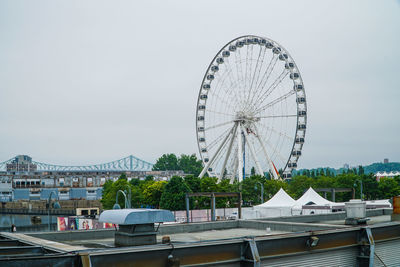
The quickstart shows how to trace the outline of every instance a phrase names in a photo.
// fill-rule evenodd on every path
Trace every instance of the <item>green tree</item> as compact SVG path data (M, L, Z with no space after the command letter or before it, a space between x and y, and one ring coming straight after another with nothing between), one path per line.
M200 192L219 192L219 188L217 183L218 181L218 179L214 177L202 177L200 181ZM195 199L198 200L199 206L199 207L204 208L210 208L211 200L209 197L200 197ZM220 200L218 199L216 203L219 203Z
M153 182L154 180L154 176L150 175L148 175L147 177L146 175L145 182L149 182L149 181Z
M173 210L184 210L185 208L185 197L186 193L190 192L190 188L186 184L182 178L178 176L173 176L170 180L165 187L163 192L161 196L160 204L160 208L164 209Z
M393 197L394 196L400 195L400 187L398 183L395 179L391 178L387 178L383 177L385 178L381 178L378 183L378 188L380 192L380 194L379 198L382 199L389 199Z
M133 186L139 186L141 182L139 179L135 178L132 179L128 182Z
M363 191L364 199L369 200L374 200L379 198L380 194L378 186L378 182L372 173L368 175L361 175L361 179L363 184Z
M109 180L106 181L103 186L102 197L104 198L107 193L111 190L113 182L110 178Z
M119 179L115 182L111 184L113 185L108 184L107 187L107 191L103 196L102 200L101 200L104 209L112 209L115 203L116 195L118 190L127 191L130 186L130 184L124 179ZM125 206L125 200L123 195L119 194L118 199L118 203L123 209Z
M165 187L167 183L168 182L162 181L158 181L153 183L149 183L149 185L144 188L143 193L144 201L145 203L154 207L159 208L160 204L160 200Z
M286 191L288 191L288 183L284 181L276 180L266 180L264 183L264 201L268 200L269 199L275 195L279 190L281 188L282 188Z
M196 177L198 177L203 168L201 160L198 160L195 154L190 155L186 155L182 154L178 160L178 166L179 170L183 170L185 174L191 174L195 176Z
M144 199L143 192L141 188L136 186L132 186L132 195L131 204L133 208L140 208L142 207L144 203Z
M359 195L359 186L360 188L359 182L355 182L361 178L359 176L351 172L346 174L341 174L335 177L335 182L333 186L333 187L340 188L353 188L355 184L356 189L356 196L358 192L358 197ZM352 193L350 192L340 192L335 194L335 198L336 202L342 202L349 201L352 197Z
M229 179L221 179L221 181L217 184L218 192L239 192L237 185L237 183L231 184ZM216 199L216 206L217 208L221 208L236 207L236 206L238 199L235 197L220 197Z
M314 179L306 176L295 176L297 177L293 177L290 182L288 188L288 193L293 197L296 199L302 196L305 191L310 187L313 185ZM312 173L314 172L313 170Z
M188 175L184 177L185 184L186 183L188 185L192 193L193 192L200 192L200 185L201 179L197 176L192 175Z
M363 175L364 173L364 169L361 164L360 166L359 164L358 171L358 175Z
M261 190L260 186L258 182L264 183L266 181L265 177L257 175L255 176L251 176L245 179L241 182L242 192L242 196L245 206L249 206L260 203L260 190Z
M218 179L214 177L203 177L200 182L200 191L203 192L218 192L218 187L217 183Z
M117 179L122 179L127 180L127 178L126 173L122 172L124 173L121 173L120 177Z
M170 170L179 170L178 163L178 159L175 154L163 154L156 162L153 167L152 169L155 171Z
M255 176L256 175L256 171L254 165L251 169L251 176Z

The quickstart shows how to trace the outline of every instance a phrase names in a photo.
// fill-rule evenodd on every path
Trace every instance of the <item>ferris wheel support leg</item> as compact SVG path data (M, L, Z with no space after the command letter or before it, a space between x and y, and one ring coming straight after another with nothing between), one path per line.
M242 131L241 126L239 121L238 133L237 131L238 141L238 177L238 181L241 182L243 181L243 153L242 144L243 146L242 137Z
M250 150L252 156L256 163L256 165L258 172L261 176L264 176L264 174L259 161L257 156L256 156L254 148L251 142L250 141L249 135L248 135L247 131L244 130L242 126L242 131L243 131L245 135L244 135Z
M259 142L266 157L269 164L270 171L273 175L273 178L276 180L281 180L278 173L276 173L274 166L271 159L270 158L268 154L264 144L260 138L258 134L258 130L256 126L257 125L254 125L256 132L256 136Z
M221 143L217 150L211 159L206 165L203 169L199 176L199 178L202 178L206 172L207 172L209 167L213 162L220 152L222 148L225 144L227 140L231 134L234 127L235 127L234 125L231 131L230 131Z
M223 177L228 160L231 153L232 148L235 137L235 132L236 134L238 124L236 122L235 125L232 131L232 137L229 144L227 153L224 160L223 165L221 170L219 179L221 180Z
M232 168L231 168L233 172L232 174L232 178L230 182L232 183L236 180L235 179L238 169L238 158L235 156L233 158ZM235 155L237 155L237 151L235 151L234 154Z

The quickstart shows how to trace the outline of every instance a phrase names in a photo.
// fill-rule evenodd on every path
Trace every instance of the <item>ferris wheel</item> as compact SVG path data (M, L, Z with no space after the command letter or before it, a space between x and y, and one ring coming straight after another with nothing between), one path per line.
M269 172L273 179L290 178L292 169L296 168L301 153L305 138L307 117L306 97L303 82L297 65L287 51L279 43L267 38L249 35L237 38L226 44L216 55L211 62L204 76L198 96L196 116L196 132L199 151L204 167L199 177L203 177L206 172L211 176L221 178L237 179L241 181L252 173L263 175Z

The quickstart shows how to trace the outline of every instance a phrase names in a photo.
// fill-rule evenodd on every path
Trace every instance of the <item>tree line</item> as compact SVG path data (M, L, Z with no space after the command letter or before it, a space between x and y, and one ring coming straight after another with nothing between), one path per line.
M131 179L128 183L126 176L122 175L116 182L109 180L103 185L103 197L102 201L104 209L111 209L115 203L115 198L118 190L128 191L131 190L131 206L136 208L145 207L158 208L172 210L185 210L185 194L191 192L242 192L243 206L249 206L256 205L261 203L261 183L264 188L264 193L263 197L264 201L269 200L281 187L296 200L310 187L317 188L355 188L356 198L360 198L361 190L361 182L363 187L363 199L369 200L382 199L387 199L400 194L400 177L392 178L381 178L378 182L373 175L341 174L337 176L318 176L314 177L300 176L293 177L290 181L269 180L261 176L253 176L245 178L242 182L235 182L231 183L228 179L219 180L213 177L207 177L199 178L192 175L188 175L184 177L174 176L168 182L164 181L155 181L153 177L149 176L145 180ZM191 199L190 205L192 209L202 209L210 207L210 199L205 197L197 197ZM217 198L216 203L217 208L230 207L235 207L237 204L237 198ZM351 192L336 193L335 198L337 202L347 201L353 197ZM124 199L120 193L118 201L123 208ZM326 198L331 199L332 195L328 193Z
M362 184L363 199L370 200L391 198L396 195L400 195L400 177L392 178L381 178L378 182L373 174L365 174L361 168L352 170L343 174L335 175L326 171L319 170L313 173L305 171L304 175L295 176L289 181L272 180L267 177L252 175L241 182L236 181L231 183L229 179L218 179L214 177L208 177L198 178L202 165L195 155L182 155L178 158L173 154L162 155L152 170L177 170L185 168L185 177L174 176L168 181L157 181L150 175L143 180L137 179L132 179L128 182L125 173L115 182L109 180L104 184L102 204L104 209L111 209L115 203L116 194L118 190L131 192L130 196L131 206L135 208L147 207L174 210L185 210L185 194L191 192L242 192L243 206L257 205L261 203L261 184L264 188L263 201L269 200L281 187L296 200L310 187L317 188L355 188L356 198L360 198ZM190 200L191 209L199 209L210 208L210 199L205 197L197 197ZM234 198L216 198L216 208L235 207L238 200ZM335 201L340 202L347 201L352 198L352 192L341 192L335 194ZM124 208L124 200L121 193L118 199L119 204ZM328 193L326 198L331 199L332 195Z

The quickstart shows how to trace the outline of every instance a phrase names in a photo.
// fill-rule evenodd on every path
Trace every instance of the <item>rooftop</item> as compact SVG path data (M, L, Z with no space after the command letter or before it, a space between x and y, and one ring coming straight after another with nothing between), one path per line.
M375 251L383 261L393 263L394 259L384 252L391 248L400 246L400 223L391 220L392 209L367 210L367 217L371 218L367 225L350 226L344 225L345 213L341 212L251 220L236 220L195 223L164 224L158 228L157 245L122 247L113 247L115 229L28 233L0 233L5 243L15 244L2 252L6 248L0 246L0 263L5 260L11 260L16 263L26 264L16 266L26 266L27 255L36 255L35 259L28 263L30 267L41 266L53 261L61 262L58 266L84 266L76 264L78 257L82 261L86 259L90 261L92 266L114 266L118 263L122 265L134 262L146 266L206 266L210 264L221 264L225 266L243 266L243 263L254 263L258 262L269 266L294 266L287 263L295 261L297 265L307 266L307 261L319 261L327 266L355 266L359 260L359 251L368 251L371 244L368 240L374 240ZM161 240L163 236L170 236L171 243L162 244ZM165 265L170 261L175 262L179 261L179 265ZM365 245L366 249L361 250L360 247Z

